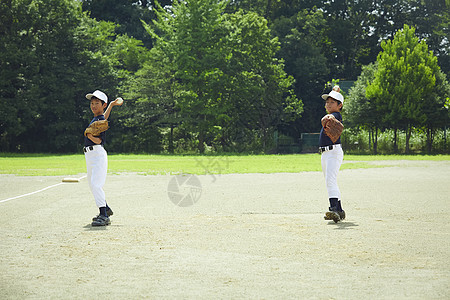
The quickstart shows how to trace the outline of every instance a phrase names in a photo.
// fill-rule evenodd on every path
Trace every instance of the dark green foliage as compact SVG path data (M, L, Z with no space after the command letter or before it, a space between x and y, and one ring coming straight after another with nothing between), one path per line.
M320 119L325 113L320 95L328 91L325 84L334 78L347 81L358 79L350 92L343 111L348 127L365 127L371 134L371 145L375 150L378 133L391 127L393 134L394 152L397 147L397 131L406 132L405 144L414 131L424 132L430 154L435 135L449 124L449 43L450 3L445 0L362 0L338 1L286 0L173 1L99 0L1 0L0 5L0 137L0 152L73 152L81 150L82 133L92 116L85 94L96 89L104 90L111 100L120 95L125 97L125 105L111 113L112 130L108 134L107 147L113 151L151 152L214 151L271 151L275 130L298 140L302 132L319 132ZM410 40L404 42L385 64L374 64L380 51L387 54L386 45L405 24L416 28ZM394 82L385 93L373 92L388 82ZM406 44L418 38L417 51ZM406 69L399 66L403 56L409 65ZM416 94L407 90L410 85L418 86ZM404 95L398 99L391 94Z

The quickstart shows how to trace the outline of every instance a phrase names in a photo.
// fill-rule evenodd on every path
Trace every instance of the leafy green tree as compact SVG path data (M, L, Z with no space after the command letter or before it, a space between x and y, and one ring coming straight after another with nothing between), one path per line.
M276 13L283 10L287 8L292 9L291 5L295 4L291 2L299 2L297 1L285 1L263 0L230 0L226 9L228 13L234 13L240 10L247 12L252 12L262 16L270 22L276 18Z
M425 128L427 137L426 149L428 154L431 154L433 150L432 148L434 137L436 130L440 128L444 128L448 125L450 120L448 107L446 107L446 101L449 101L450 93L450 84L447 79L447 76L440 70L435 73L436 79L436 83L431 94L427 97L427 105L424 106L424 112L426 119L423 124Z
M0 2L0 33L0 140L0 151L12 151L18 143L16 137L24 132L27 128L27 117L23 120L19 117L24 115L23 109L27 111L27 116L32 108L26 105L26 102L17 97L20 91L24 89L25 84L24 75L26 68L25 61L29 61L29 57L32 53L24 48L30 38L21 30L19 20L26 22L25 15L16 2L11 0L5 1Z
M450 1L446 0L409 0L408 3L411 7L404 15L403 23L416 27L416 34L420 39L424 39L428 45L429 49L433 51L434 55L438 57L438 62L441 69L448 76L450 76L450 39L448 38L450 35Z
M254 129L260 131L264 144L268 137L269 129L280 120L280 109L288 114L294 114L301 109L301 103L292 95L287 95L293 78L288 78L283 70L283 64L277 61L274 56L279 47L277 40L272 38L267 27L267 21L255 14L238 13L229 15L224 12L226 2L193 0L175 2L169 12L161 7L157 10L158 20L154 21L155 28L146 27L156 40L156 47L168 57L165 61L170 62L169 68L179 85L176 102L176 106L183 121L183 127L196 134L199 153L204 153L205 145L219 139L222 144L230 143L237 130Z
M248 12L254 12L263 17L266 12L268 2L272 2L269 0L229 0L227 6L226 11L229 13L234 13L240 10L242 10Z
M235 137L239 131L248 130L256 130L262 138L262 149L267 150L271 131L280 125L299 118L303 110L303 104L294 94L292 88L294 81L293 76L288 76L284 70L284 61L275 58L280 46L277 38L272 38L266 19L254 13L237 12L226 16L227 20L224 24L225 31L230 33L226 38L228 45L224 48L229 50L230 58L225 70L226 77L225 88L226 94L224 95L228 102L233 104L228 113L228 118L224 118L225 122L220 125L227 130L234 132ZM232 138L230 142L239 143Z
M382 121L392 127L395 131L400 128L404 128L407 132L406 137L406 153L409 153L409 142L413 126L422 125L426 120L425 107L430 105L431 97L436 81L436 74L439 70L437 63L437 58L429 51L425 41L419 41L415 34L414 28L405 25L404 28L396 33L393 40L383 41L381 45L383 49L378 56L378 69L375 75L374 81L367 87L366 92L367 97L373 99L378 111L383 113Z
M173 65L171 69L176 71L174 75L181 83L182 92L180 93L177 105L180 110L180 114L191 132L196 132L198 139L198 150L203 154L208 130L215 125L215 116L226 111L227 107L220 95L220 83L223 76L222 66L226 58L217 47L221 34L219 34L219 25L223 17L222 13L226 2L213 0L201 1L189 0L191 1L175 1L170 12L160 7L157 13L158 19L153 22L163 34L159 36L147 26L147 28L153 36L157 38L156 43L169 57Z
M83 0L82 6L84 11L88 11L91 17L99 21L104 21L116 23L115 33L119 35L126 35L142 41L146 47L151 48L152 44L150 38L142 25L141 20L149 22L154 18L151 8L152 8L152 1L120 0ZM161 1L167 4L171 4L171 1Z
M373 82L377 68L377 64L376 62L363 67L361 74L350 90L348 95L345 100L345 108L343 112L346 127L350 128L361 127L366 129L370 132L369 141L373 146L373 153L377 155L377 142L378 130L382 128L381 118L376 107L372 100L366 97L366 87Z
M60 0L39 1L24 0L2 1L1 8L7 10L2 26L2 61L1 80L5 85L1 87L1 95L0 114L5 115L1 122L2 150L7 151L55 151L67 148L70 143L77 140L75 136L69 133L78 126L72 116L66 117L67 112L73 112L75 104L72 76L76 66L72 61L75 55L73 34L81 15L81 8L76 2Z
M278 56L284 59L286 63L285 71L295 78L295 94L303 100L305 112L301 120L295 120L296 135L299 136L300 132L314 132L318 130L319 122L324 113L324 106L319 96L322 91L323 82L326 82L329 74L329 70L327 60L322 50L323 45L329 43L325 34L325 28L326 22L323 13L320 9L314 7L311 9L304 9L299 11L289 18L281 17L273 21L271 28L274 35L279 38L281 47Z
M2 151L51 152L73 152L82 144L82 132L91 116L88 104L84 97L87 92L100 88L112 97L116 94L119 83L133 71L140 68L138 61L145 60L145 53L141 52L142 47L136 40L123 36L118 36L114 33L115 25L104 21L98 22L86 16L82 11L80 2L68 0L12 0L1 2L0 9L5 13L0 31L1 46L0 95L0 135Z
M309 0L295 1L238 0L230 2L229 7L253 11L265 16L269 21L270 27L274 35L279 37L281 44L279 57L285 59L287 73L293 75L296 80L296 95L302 98L305 104L305 113L301 121L293 125L299 131L317 131L317 117L324 112L317 101L312 100L322 91L323 83L332 78L340 78L344 80L355 80L361 71L361 67L375 61L380 49L380 41L388 38L392 38L397 30L402 29L404 24L416 26L416 34L427 41L429 47L439 59L439 64L444 72L448 75L449 65L449 16L448 1L442 0L390 0L372 1L368 0L334 1L315 1ZM305 36L305 32L301 26L306 22L304 18L295 23L295 16L306 10L322 12L323 30L312 36L312 44ZM317 58L322 57L326 60L324 69L320 62L314 70L326 71L316 75L316 83L304 79L309 75L306 71L298 70L295 61L305 60L307 66L309 60L314 59L313 55ZM293 51L293 45L298 45L300 50ZM290 31L295 29L300 35Z
M378 43L379 36L375 35L372 31L375 26L373 13L375 10L376 1L365 1L351 0L349 1L326 1L321 8L323 9L327 24L325 35L328 39L328 43L324 45L324 52L328 58L329 68L334 78L339 78L349 80L355 79L360 72L361 66L367 64L375 59L376 54L379 50Z
M122 144L129 145L126 149L121 149L121 151L131 151L160 152L162 149L163 140L162 129L169 127L167 149L168 153L174 153L175 149L174 138L174 129L182 123L182 119L179 115L179 111L176 107L177 94L180 90L179 84L173 75L173 70L170 69L171 63L167 61L168 57L163 54L159 48L153 48L148 59L141 69L136 72L123 87L124 94L128 100L121 116L121 122L127 133L122 140ZM146 140L152 141L146 147L142 147ZM136 143L136 139L143 141Z

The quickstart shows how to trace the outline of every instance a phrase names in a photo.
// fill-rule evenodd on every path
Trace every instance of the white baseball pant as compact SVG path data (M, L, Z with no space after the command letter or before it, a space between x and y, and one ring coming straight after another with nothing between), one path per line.
M87 178L90 188L95 200L97 207L106 207L106 202L105 193L103 189L106 180L107 170L107 153L105 149L100 145L95 145L92 150L85 152L85 156L87 169Z
M340 200L341 194L337 182L337 176L341 165L343 160L343 151L340 144L333 145L333 150L326 151L321 154L321 161L323 173L324 175L329 198L336 198Z

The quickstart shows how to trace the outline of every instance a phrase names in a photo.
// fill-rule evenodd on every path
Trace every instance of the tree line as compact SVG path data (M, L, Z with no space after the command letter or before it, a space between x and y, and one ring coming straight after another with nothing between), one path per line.
M126 105L112 112L111 129L107 136L107 149L117 152L189 152L222 151L227 152L270 151L274 131L298 138L302 132L319 132L321 116L325 113L320 95L330 89L326 84L334 79L356 82L348 93L344 113L350 127L366 128L373 133L375 143L378 130L390 128L410 133L413 127L421 126L427 129L430 145L435 131L448 125L448 75L450 71L448 28L450 2L445 0L317 1L219 0L153 1L117 0L1 0L0 5L0 152L75 152L82 147L82 132L92 117L85 94L96 89L104 90L110 97L123 96Z
M431 154L434 136L437 130L444 128L449 124L450 86L445 75L439 67L436 56L430 51L424 40L420 41L416 36L414 28L404 24L404 29L398 31L392 40L383 41L381 45L382 49L375 62L363 67L362 72L355 84L350 90L346 105L345 116L351 127L362 127L370 130L373 147L373 152L377 154L377 139L379 131L389 129L394 130L393 145L393 152L398 154L398 131L402 130L406 133L405 146L405 152L410 153L410 139L414 129L423 128L426 132L426 152Z

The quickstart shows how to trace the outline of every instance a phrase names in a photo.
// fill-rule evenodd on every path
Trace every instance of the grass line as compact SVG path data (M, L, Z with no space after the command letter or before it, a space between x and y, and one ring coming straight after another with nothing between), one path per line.
M192 155L188 156L166 155L122 155L108 155L108 171L112 173L133 172L147 175L184 173L199 174L269 173L291 173L315 171L321 171L320 154L268 155L243 155L209 156ZM21 155L15 154L0 154L0 174L10 174L28 176L74 175L86 172L84 155L63 155L25 154ZM416 160L431 161L450 161L450 155L428 156L369 156L345 155L341 169L372 168L384 167L383 163L371 164L371 162Z

